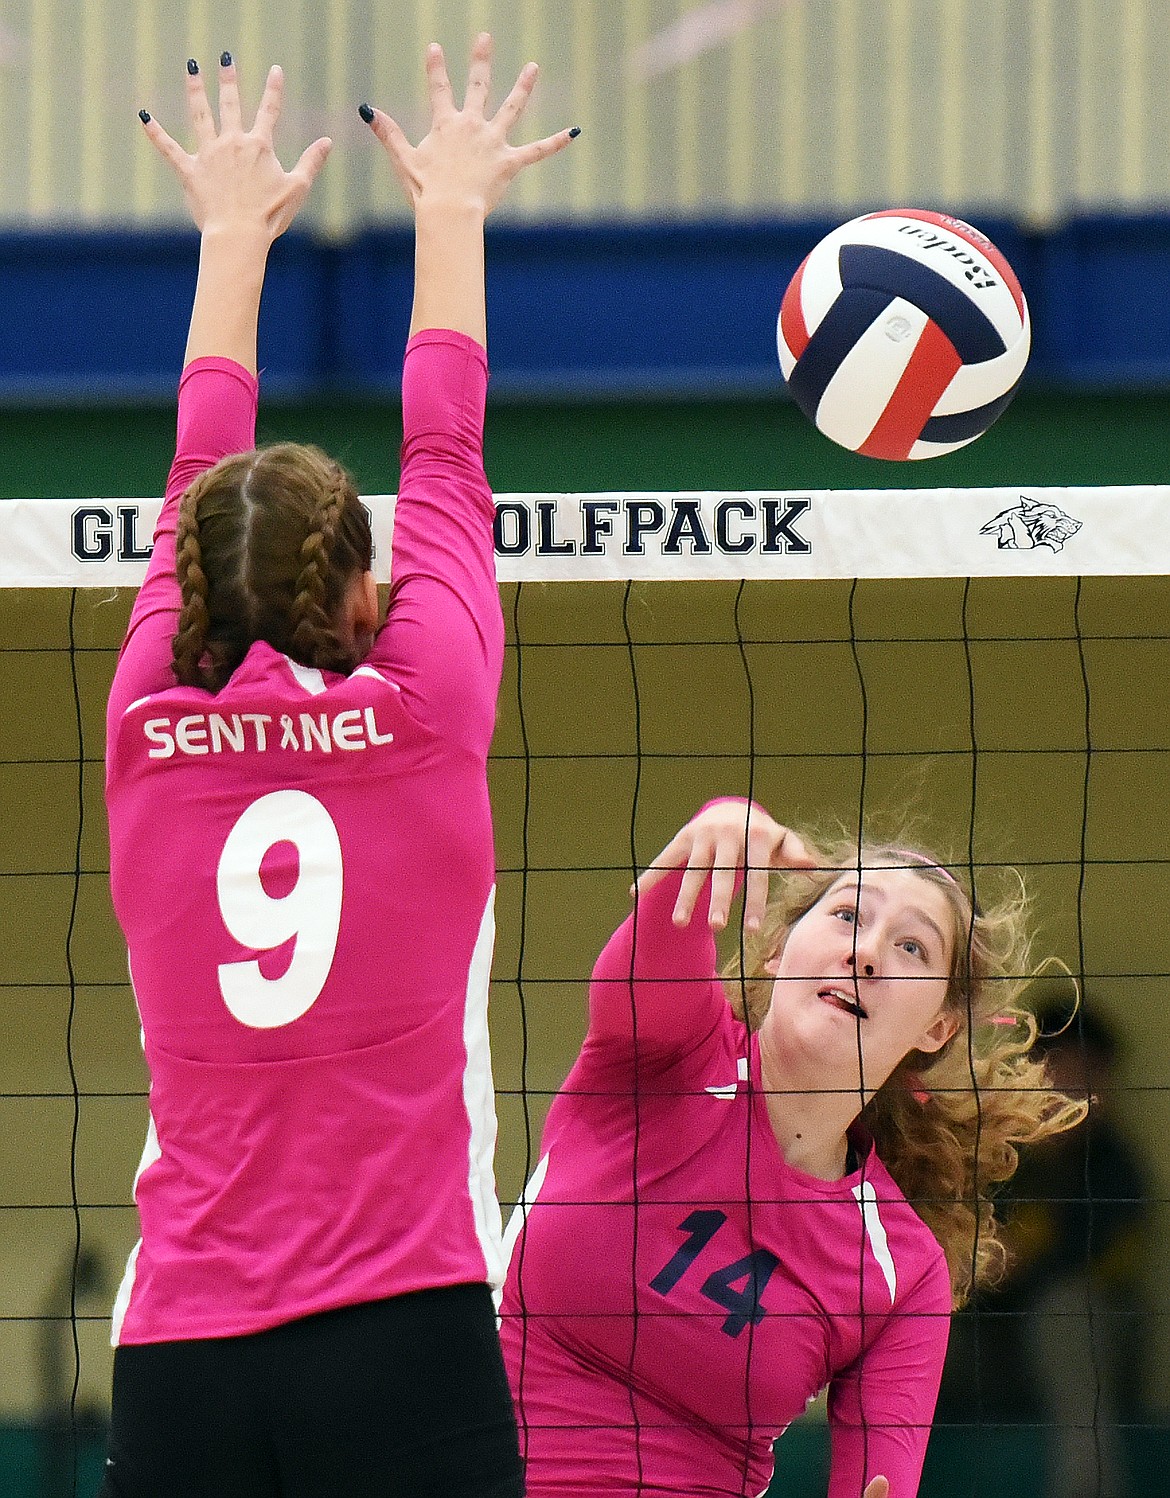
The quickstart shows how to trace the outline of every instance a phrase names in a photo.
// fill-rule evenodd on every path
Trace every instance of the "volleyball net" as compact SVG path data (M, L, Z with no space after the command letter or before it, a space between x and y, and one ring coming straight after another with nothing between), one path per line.
M497 554L510 642L490 769L499 863L498 934L490 1013L501 1133L497 1172L505 1212L537 1160L542 1117L583 1036L585 983L598 949L628 908L629 880L698 806L716 794L752 794L797 829L911 819L927 842L972 871L1019 867L1035 902L1040 952L1059 958L1121 1049L1089 1124L1139 1144L1170 1132L1170 1031L1165 917L1170 888L1170 488L698 494L498 495ZM146 1128L145 1077L123 946L110 906L102 786L105 699L134 590L145 569L157 500L57 500L0 503L0 781L4 819L0 872L6 911L0 961L0 1428L68 1432L100 1423L109 1394L109 1302L138 1228L129 1192ZM1116 1444L1140 1464L1170 1398L1170 1303L1155 1264L1167 1233L1170 1168L1151 1151L1137 1209L1118 1214L1088 1167L1045 1221L1073 1222L1084 1243L1078 1259L1117 1291L1096 1310L1088 1405L1017 1404L1018 1426L1057 1430L1107 1477ZM1002 1330L1037 1312L1023 1300L978 1307L956 1331L957 1356L975 1354L969 1402L945 1403L939 1420L981 1432L989 1462L999 1461L1006 1424ZM371 498L378 575L388 577L393 501ZM1145 1386L1130 1391L1112 1361L1135 1363L1138 1333L1147 1347ZM1075 1327L1086 1313L1054 1304L1052 1326ZM1048 1361L1075 1358L1054 1340Z

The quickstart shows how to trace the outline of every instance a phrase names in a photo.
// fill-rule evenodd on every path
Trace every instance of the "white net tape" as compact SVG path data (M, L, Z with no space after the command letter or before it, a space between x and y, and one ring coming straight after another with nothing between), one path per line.
M1170 486L1141 487L1019 488L710 493L507 494L497 496L497 572L502 582L550 581L1111 576L1170 574ZM141 583L160 501L156 499L31 499L0 502L0 587L131 587ZM378 580L388 581L394 498L376 495L366 500L373 520Z

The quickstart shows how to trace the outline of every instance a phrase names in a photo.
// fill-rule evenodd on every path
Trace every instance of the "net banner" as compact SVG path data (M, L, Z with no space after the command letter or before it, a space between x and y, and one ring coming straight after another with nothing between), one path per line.
M495 537L500 581L789 579L1151 575L1170 573L1170 486L1021 489L1017 488L705 493L498 494ZM141 582L150 553L152 530L162 502L157 499L15 499L0 502L0 587L135 587ZM367 497L374 532L376 576L388 582L393 522L393 496Z

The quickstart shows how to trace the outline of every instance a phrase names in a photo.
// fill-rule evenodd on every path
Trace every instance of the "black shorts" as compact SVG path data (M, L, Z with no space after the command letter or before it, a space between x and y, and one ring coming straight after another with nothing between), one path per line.
M231 1338L121 1346L115 1352L109 1457L98 1498L454 1498L522 1498L524 1488L515 1419L500 1349L490 1291L486 1285L461 1285L415 1293L314 1315L263 1332Z

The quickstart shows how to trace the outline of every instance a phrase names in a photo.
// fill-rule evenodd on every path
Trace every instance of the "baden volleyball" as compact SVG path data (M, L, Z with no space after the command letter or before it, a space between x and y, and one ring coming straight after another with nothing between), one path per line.
M869 456L897 460L939 456L965 446L986 431L1010 403L1027 362L1031 338L1028 308L1019 283L1007 260L982 233L957 218L924 210L906 209L871 213L848 222L822 239L798 269L784 296L776 331L781 368L795 402L823 434L847 449Z

